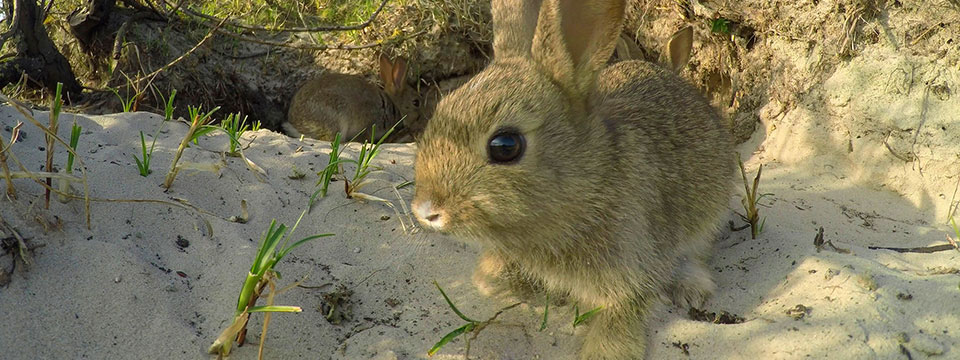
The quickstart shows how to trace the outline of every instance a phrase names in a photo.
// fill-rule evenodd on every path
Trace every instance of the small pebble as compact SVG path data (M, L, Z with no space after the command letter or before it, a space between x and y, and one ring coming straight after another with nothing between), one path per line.
M379 218L384 221L391 219L389 218L391 217L387 215L383 215Z
M877 290L878 285L873 275L869 273L865 273L857 277L857 281L859 285L868 290L873 291Z
M824 276L824 279L828 281L830 280L841 273L841 270L839 269L834 268L830 268Z
M353 252L356 253L360 253L361 251L362 250L358 247L357 247L353 249Z
M116 283L120 283L122 281L122 277L120 276L116 276L118 277L115 277L113 281Z

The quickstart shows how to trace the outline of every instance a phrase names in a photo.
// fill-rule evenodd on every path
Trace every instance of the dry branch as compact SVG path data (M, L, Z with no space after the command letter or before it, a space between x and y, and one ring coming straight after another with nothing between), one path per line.
M381 12L388 0L383 0L379 6L366 21L355 25L340 25L309 27L279 28L273 29L264 27L241 24L212 16L198 13L184 8L179 4L171 4L165 0L164 3L185 14L203 19L202 23L209 27L214 21L241 29L254 31L287 32L313 32L358 30L365 28L371 24ZM276 47L283 47L301 50L312 51L341 50L356 50L372 48L383 45L382 40L370 43L358 45L340 43L329 45L298 45L288 42L266 40L240 34L222 29L219 25L213 28L215 32L241 41ZM402 39L416 37L426 32L422 31L401 38Z
M358 30L363 29L370 25L378 16L389 0L382 0L379 6L364 22L353 25L334 25L310 27L272 28L243 24L232 21L225 22L227 25L245 30L258 31L283 32L321 32L344 31ZM219 22L225 20L213 16L207 15L183 8L178 4L171 4L165 0L164 3L171 6L175 6L176 10L195 17L199 17L214 22Z

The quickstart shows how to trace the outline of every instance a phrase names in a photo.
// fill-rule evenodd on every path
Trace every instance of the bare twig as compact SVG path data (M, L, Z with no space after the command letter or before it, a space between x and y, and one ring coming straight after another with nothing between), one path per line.
M23 125L19 123L14 128L10 146L5 145L1 136L0 139L0 168L2 168L5 181L7 185L6 193L8 198L12 199L16 199L16 192L12 180L11 173L8 166L6 153L16 141L16 136L19 132L19 128Z
M504 312L508 310L512 309L522 304L523 303L515 303L501 309L488 319L484 321L479 323L472 331L472 336L465 341L465 346L464 355L465 359L469 359L470 348L472 341L476 339L479 335L481 331L491 324L495 322L498 317Z
M868 249L875 250L890 250L895 251L901 253L933 253L943 251L955 250L959 250L955 244L944 244L922 247L905 248L897 247L869 246L868 245Z
M893 131L889 131L887 135L883 141L883 143L888 151L894 156L899 159L905 162L913 162L916 156L912 151L906 154L904 154L894 150L888 141L889 137L892 136Z
M825 241L824 234L824 228L821 226L818 230L818 232L814 240L814 244L817 252L819 253L824 247L824 246L828 246L838 253L846 254L850 254L852 252L848 249L840 248L833 244L832 241L828 240Z

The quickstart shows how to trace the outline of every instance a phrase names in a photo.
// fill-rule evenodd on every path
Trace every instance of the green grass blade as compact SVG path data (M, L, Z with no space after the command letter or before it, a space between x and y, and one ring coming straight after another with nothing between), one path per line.
M302 239L294 243L288 247L280 251L277 255L277 259L278 261L284 257L288 252L301 245L309 241L324 237L335 236L331 233L326 234L322 234L310 236Z
M581 314L578 313L574 320L573 325L575 327L592 317L598 312L603 309L603 305L593 309L585 313Z
M79 137L80 137L82 128L74 121L71 129L70 146L75 152L77 148ZM68 173L72 173L75 157L72 152L68 152L68 157L66 171Z
M475 325L474 323L468 323L452 331L446 335L432 347L428 351L428 356L432 356L438 352L442 347L451 341L458 336L468 332L472 331Z
M547 293L546 297L546 301L544 313L542 321L540 327L538 331L542 331L546 329L547 327L549 308L550 302L549 293Z
M465 316L452 302L444 291L436 281L433 281L434 284L438 289L449 306L460 318L464 320L473 323L478 322Z
M256 306L246 310L251 313L256 312L278 312L297 313L302 312L302 308L297 306Z
M276 220L273 219L268 230L265 233L259 247L257 255L251 267L251 273L262 275L268 268L266 266L274 253L280 239L286 231L286 226L281 223L278 227Z
M251 298L254 292L256 286L262 277L254 273L248 272L241 290L240 294L238 298L237 306L235 316L237 316L242 313L245 309Z

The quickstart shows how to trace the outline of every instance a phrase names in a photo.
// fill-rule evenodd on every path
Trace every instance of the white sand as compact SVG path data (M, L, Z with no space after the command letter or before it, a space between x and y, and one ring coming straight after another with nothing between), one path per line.
M751 175L764 163L761 192L774 194L761 201L765 227L758 240L750 239L748 230L720 234L713 264L720 291L706 304L707 311L727 311L745 317L745 323L724 326L687 319L686 311L663 305L650 324L649 359L794 359L798 358L887 359L957 358L960 341L960 252L954 250L925 254L870 250L867 246L918 247L945 243L946 217L960 171L960 137L957 70L929 64L933 61L877 51L863 54L793 106L770 103L760 115L765 124L742 149ZM0 293L0 357L9 359L62 358L210 358L203 352L230 319L240 285L254 255L259 237L273 218L292 226L314 188L316 172L326 164L329 144L307 140L303 142L266 131L248 134L246 155L269 173L262 183L239 159L228 157L220 172L183 171L168 193L159 187L187 125L168 122L157 143L150 177L139 177L132 155L140 153L138 131L155 134L163 118L147 113L89 117L69 114L62 116L60 134L66 138L74 118L85 129L78 148L88 172L91 197L118 199L185 200L212 216L166 204L93 202L91 231L86 228L81 200L42 208L42 188L28 179L15 180L19 201L0 200L0 215L37 247L29 272L19 266ZM273 315L264 355L273 359L424 359L429 346L461 324L431 283L436 279L466 314L483 320L511 301L481 297L469 281L477 250L437 234L404 234L392 209L379 203L360 203L345 198L339 181L298 228L297 235L336 233L297 249L277 266L284 285L306 276L305 286L331 285L317 289L295 289L277 296L277 304L303 306L304 313ZM548 329L538 333L543 304L526 304L502 314L503 323L489 327L472 343L472 359L572 359L578 347L572 307L551 308ZM364 191L398 202L390 187L412 178L414 145L389 145L375 162L384 169ZM26 139L11 150L33 172L43 168L43 133L26 123ZM326 321L317 306L340 284L351 290L347 318L337 326ZM200 146L187 149L182 162L220 164L227 137L218 134L201 139ZM911 87L890 86L890 74L905 66L919 69ZM446 346L435 359L462 359L464 340L460 338ZM814 236L821 225L826 239L850 253L814 249ZM946 82L955 93L944 100L926 91L925 82ZM0 122L7 128L23 118L7 106L0 108ZM251 218L246 225L225 220L240 213L241 199L248 201ZM234 351L235 359L256 358L256 345L251 343ZM247 341L258 341L262 315L254 315ZM888 148L901 152L915 151L920 161L906 162L892 155ZM797 321L785 312L801 303L810 310ZM739 212L741 186L729 202ZM289 179L294 167L308 175L302 180ZM55 161L62 168L66 157L60 146ZM0 266L9 270L12 256L4 255ZM207 235L201 218L210 222L214 232ZM46 124L47 113L36 112L37 119ZM400 190L408 202L413 188ZM188 247L177 246L179 237L189 242ZM45 231L43 223L60 225ZM729 219L742 224L732 212Z

